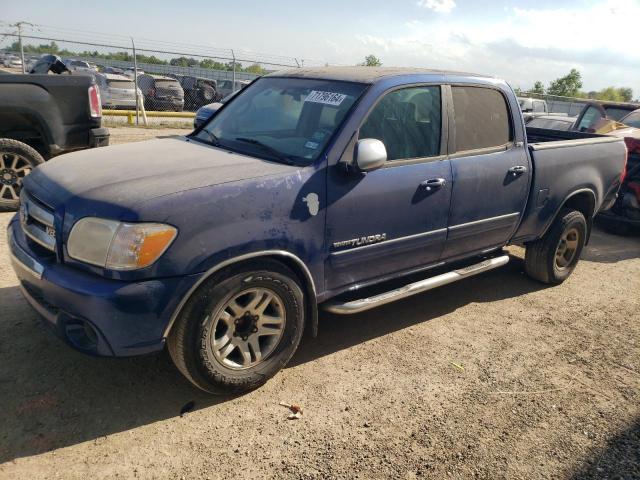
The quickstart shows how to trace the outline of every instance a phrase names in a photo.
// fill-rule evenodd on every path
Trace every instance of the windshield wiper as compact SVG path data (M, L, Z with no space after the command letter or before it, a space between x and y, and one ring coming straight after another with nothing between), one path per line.
M212 145L218 147L221 145L219 140L217 136L211 132L205 129L202 130L202 132L206 132Z
M295 164L294 160L290 157L284 154L278 150L258 140L252 138L240 137L236 137L235 140L241 142L248 143L259 147L270 154L275 157L279 160L291 165Z

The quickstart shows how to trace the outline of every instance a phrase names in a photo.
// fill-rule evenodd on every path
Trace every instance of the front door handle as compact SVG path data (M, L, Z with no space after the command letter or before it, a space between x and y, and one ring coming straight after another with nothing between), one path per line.
M508 173L514 176L518 176L523 174L527 172L527 167L523 166L513 166L515 167L511 167L508 171Z
M420 187L425 189L426 191L430 191L435 190L441 188L446 184L446 180L443 178L435 178L433 179L429 179L424 181L420 183Z

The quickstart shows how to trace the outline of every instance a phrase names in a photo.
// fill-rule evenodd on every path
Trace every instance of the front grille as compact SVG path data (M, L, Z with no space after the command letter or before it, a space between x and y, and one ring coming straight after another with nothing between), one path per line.
M32 240L43 247L51 251L55 251L56 241L56 235L53 212L50 208L32 198L23 189L21 193L20 204L20 223L25 234Z

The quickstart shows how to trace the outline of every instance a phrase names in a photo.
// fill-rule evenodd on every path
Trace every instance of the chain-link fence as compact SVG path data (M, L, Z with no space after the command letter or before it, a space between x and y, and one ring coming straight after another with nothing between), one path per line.
M5 70L20 72L24 61L24 71L29 72L42 56L48 54L58 55L73 74L93 75L100 90L102 106L106 115L117 114L122 110L134 111L146 119L146 112L194 112L204 105L220 101L249 84L254 78L273 71L298 67L315 63L304 59L237 50L169 42L31 25L30 24L0 26L0 51L4 52L3 59Z

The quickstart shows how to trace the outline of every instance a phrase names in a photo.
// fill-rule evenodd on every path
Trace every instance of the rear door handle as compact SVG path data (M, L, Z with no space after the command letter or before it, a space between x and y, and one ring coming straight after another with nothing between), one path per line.
M508 172L514 176L518 176L523 174L527 172L527 167L523 166L514 166L509 169Z
M420 187L425 189L426 191L430 191L435 190L441 188L446 184L446 180L443 178L435 178L433 179L429 179L424 181L420 183Z

